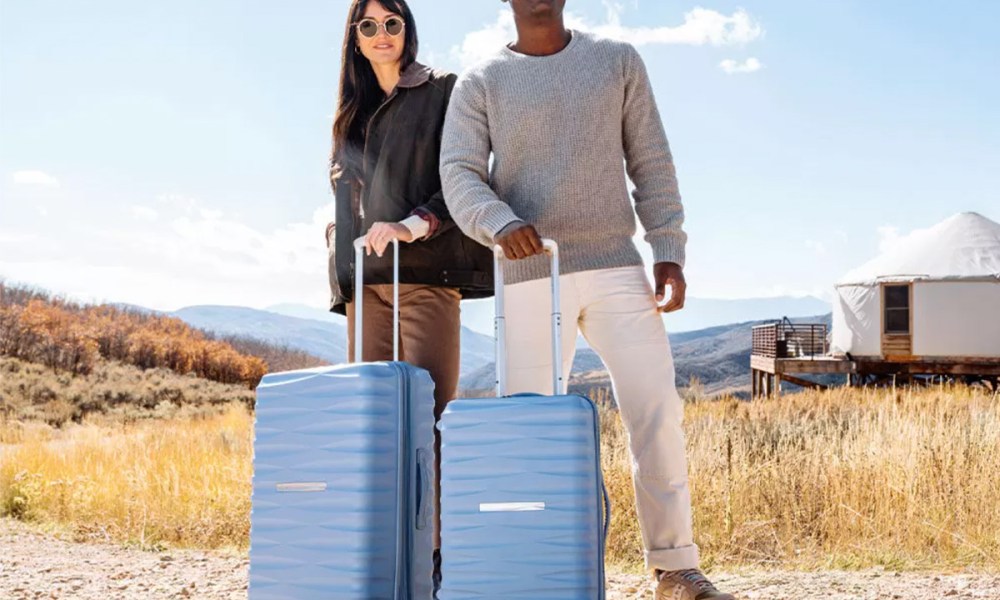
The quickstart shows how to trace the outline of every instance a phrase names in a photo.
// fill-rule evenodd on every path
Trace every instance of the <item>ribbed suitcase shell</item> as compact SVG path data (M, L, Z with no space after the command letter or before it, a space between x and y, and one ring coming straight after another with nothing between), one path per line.
M371 600L431 600L432 588L434 445L433 384L427 372L403 363L389 362L337 366L265 375L257 391L251 531L249 600L292 599Z
M508 600L604 600L603 482L600 465L599 419L593 403L579 396L553 396L521 395L503 398L454 400L447 408L439 425L442 435L442 587L439 600L503 599Z

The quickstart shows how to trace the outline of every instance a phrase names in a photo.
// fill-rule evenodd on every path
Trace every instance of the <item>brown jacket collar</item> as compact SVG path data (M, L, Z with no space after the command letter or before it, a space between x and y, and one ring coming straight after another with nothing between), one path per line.
M408 66L403 72L397 84L398 88L413 88L418 87L429 81L432 72L431 68L419 63L415 61Z

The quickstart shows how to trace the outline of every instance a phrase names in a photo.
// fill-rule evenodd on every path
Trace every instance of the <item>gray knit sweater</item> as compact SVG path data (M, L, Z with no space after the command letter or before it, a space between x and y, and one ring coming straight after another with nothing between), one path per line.
M562 274L643 264L633 241L636 213L643 225L656 262L673 262L683 265L686 236L682 229L683 213L673 162L644 63L632 45L574 31L567 47L555 55L536 58L506 49L463 74L454 88L443 133L440 167L445 201L456 223L468 236L490 247L498 231L520 219L535 226L541 235L559 242ZM510 284L548 276L548 262L543 256L504 264L505 280ZM625 170L635 186L634 209L626 188Z

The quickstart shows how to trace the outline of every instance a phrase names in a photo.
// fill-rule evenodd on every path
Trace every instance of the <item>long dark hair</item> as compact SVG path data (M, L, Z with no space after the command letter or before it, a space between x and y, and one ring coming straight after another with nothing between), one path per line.
M413 15L405 0L354 0L350 7L344 35L338 103L333 126L333 149L331 157L331 174L357 181L360 177L365 131L368 121L380 104L383 94L370 63L361 53L358 47L357 32L354 24L362 19L369 2L377 2L385 9L401 16L405 22L404 47L401 57L401 71L405 69L416 60L418 52L418 37Z

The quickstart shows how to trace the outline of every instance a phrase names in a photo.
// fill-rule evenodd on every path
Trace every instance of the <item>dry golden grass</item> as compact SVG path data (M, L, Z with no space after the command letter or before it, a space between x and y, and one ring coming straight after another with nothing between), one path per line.
M80 537L98 537L153 547L163 544L205 548L246 547L249 530L252 416L242 404L232 404L226 412L214 417L175 421L144 421L115 427L85 425L58 432L37 427L21 429L22 443L0 449L0 516L7 515L24 520L65 526Z
M743 403L732 400L689 403L686 420L696 535L706 566L752 564L788 568L862 567L880 565L898 569L964 567L1000 569L1000 400L986 392L962 387L909 392L845 390L785 396L779 401ZM61 524L83 535L98 535L148 546L245 547L247 543L251 463L251 417L244 407L235 404L223 415L203 419L141 422L109 428L89 424L61 431L33 426L7 427L6 439L22 443L0 451L0 512L27 520ZM603 412L604 469L616 508L607 560L618 567L641 569L640 541L634 515L630 461L617 413Z
M749 403L728 400L687 404L686 427L696 537L706 566L744 564L798 568L857 568L878 565L894 568L936 568L970 566L991 569L1000 568L1000 400L989 392L968 388L935 388L927 390L872 391L849 389L788 395L778 400ZM604 417L605 473L617 505L608 560L628 568L641 562L631 489L631 466L618 416L609 412Z

